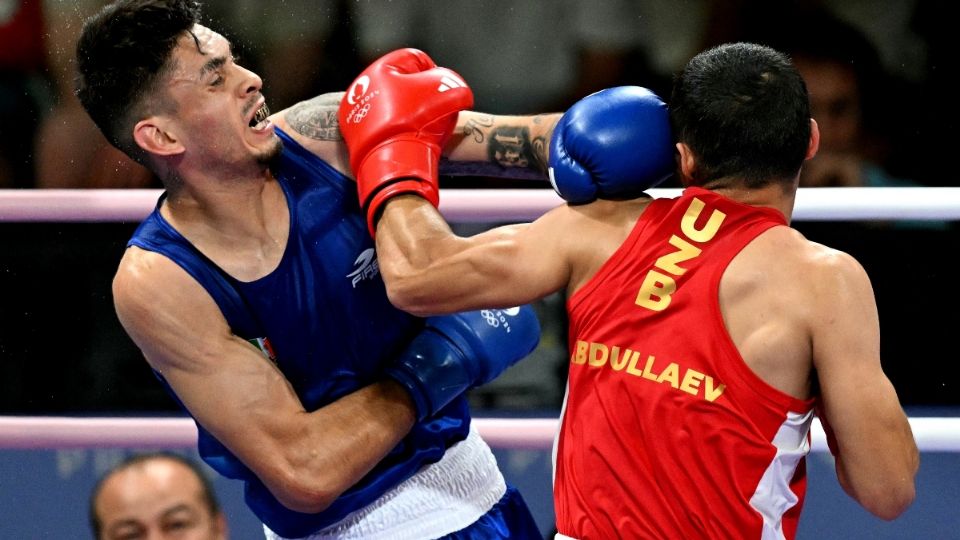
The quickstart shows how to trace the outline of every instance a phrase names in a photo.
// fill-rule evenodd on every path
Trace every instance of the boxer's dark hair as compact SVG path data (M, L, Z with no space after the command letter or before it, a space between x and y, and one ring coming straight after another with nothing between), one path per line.
M711 181L725 178L745 181L749 187L757 187L773 182L793 182L805 158L811 133L809 97L803 79L787 56L769 47L750 43L732 43L712 48L695 56L675 78L669 106L672 128L678 141L687 144L695 155L697 164L692 179L694 185L703 185Z
M78 74L76 81L76 94L89 115L111 143L138 162L145 164L146 153L133 142L133 126L141 119L152 114L173 109L175 105L158 89L163 76L175 67L171 62L172 52L178 40L200 20L200 6L196 0L121 0L108 5L85 22L76 50Z

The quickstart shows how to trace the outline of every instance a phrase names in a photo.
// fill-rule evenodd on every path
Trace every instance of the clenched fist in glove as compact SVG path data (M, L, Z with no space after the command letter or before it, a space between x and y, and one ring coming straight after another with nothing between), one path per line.
M435 206L439 205L438 168L441 148L455 129L458 112L473 106L473 94L459 75L448 69L439 67L421 50L406 48L390 52L374 62L353 81L341 103L338 113L340 129L349 149L351 167L357 179L360 201L372 236L382 206L391 197L405 193L421 195Z
M531 353L539 343L541 331L537 316L530 305L505 309L489 309L428 318L424 329L386 370L386 375L401 384L410 394L416 408L418 421L435 414L456 397L473 387L488 383L508 368Z
M551 182L559 195L571 204L587 203L597 199L632 198L659 184L671 175L675 167L674 150L667 106L659 97L648 89L636 86L622 86L601 90L578 101L562 117L555 128L552 136L549 156L549 173Z

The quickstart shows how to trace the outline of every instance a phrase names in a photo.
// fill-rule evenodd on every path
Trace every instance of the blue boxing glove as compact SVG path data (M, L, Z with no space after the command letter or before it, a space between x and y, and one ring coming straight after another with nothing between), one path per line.
M408 390L414 402L418 421L431 416L469 388L487 383L530 353L538 344L541 332L537 317L530 305L506 309L489 309L428 318L424 329L386 370L386 375L397 381Z
M675 168L674 151L667 106L657 95L645 88L634 86L621 86L598 91L578 101L562 116L555 128L551 139L549 157L549 177L554 189L563 199L572 204L588 203L596 199L620 199L636 197L642 192L661 183L673 173Z

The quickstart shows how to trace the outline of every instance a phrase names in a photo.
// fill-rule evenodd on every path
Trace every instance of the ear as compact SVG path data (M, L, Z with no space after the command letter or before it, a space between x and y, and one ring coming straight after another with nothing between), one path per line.
M164 128L165 122L160 117L152 117L139 121L134 127L134 139L138 146L150 154L161 156L166 156L175 155L183 153L185 149L176 136Z
M695 158L691 149L684 143L677 143L676 145L679 155L679 168L681 175L681 181L684 186L690 185L695 168Z
M805 156L805 160L808 160L814 157L817 153L819 148L820 134L817 122L812 118L810 119L811 125L811 131L807 151Z
M215 522L214 524L216 532L216 538L226 540L229 536L229 529L227 521L225 516L222 512L218 512L214 518Z

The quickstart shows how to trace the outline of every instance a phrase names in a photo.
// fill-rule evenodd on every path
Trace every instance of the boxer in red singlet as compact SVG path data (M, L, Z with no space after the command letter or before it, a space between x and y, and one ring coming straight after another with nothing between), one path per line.
M587 97L566 113L552 134L549 161L557 191L577 196L529 224L500 227L469 238L455 236L430 204L413 194L387 200L375 231L379 258L392 303L417 315L529 302L561 289L568 293L570 362L568 387L556 452L554 491L559 538L794 538L803 501L810 426L816 410L828 434L840 485L865 509L886 520L899 515L914 501L918 451L894 388L880 367L878 311L868 275L852 256L809 241L789 226L802 163L817 153L819 133L802 79L787 57L766 47L742 43L714 48L694 57L675 81L669 113L684 193L673 200L625 195L655 185L661 178L643 168L616 168L638 157L673 160L673 143L665 151L638 115L619 110L631 99L609 102L606 95Z

